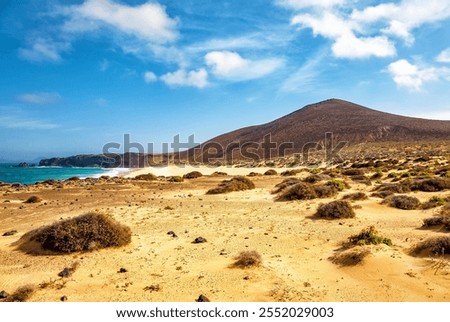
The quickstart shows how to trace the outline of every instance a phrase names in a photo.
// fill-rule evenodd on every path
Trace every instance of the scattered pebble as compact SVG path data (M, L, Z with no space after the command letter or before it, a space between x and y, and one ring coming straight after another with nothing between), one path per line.
M12 231L8 231L2 234L4 235L1 236L12 236L18 233L18 231L16 230L10 230Z
M166 235L170 235L174 238L178 237L174 231L170 231L166 233L168 234Z
M202 295L200 295L196 301L197 302L210 302L210 301L206 296Z
M64 302L68 300L67 296L62 296L60 299L60 301Z
M0 299L5 299L10 295L5 291L1 291L0 294Z
M119 269L118 273L125 273L129 271L127 269L122 267L122 268Z
M197 237L194 241L193 243L197 244L200 243L204 243L208 241L204 238L202 237Z
M161 288L160 288L159 284L155 285L151 285L144 288L144 291L156 292L160 291Z

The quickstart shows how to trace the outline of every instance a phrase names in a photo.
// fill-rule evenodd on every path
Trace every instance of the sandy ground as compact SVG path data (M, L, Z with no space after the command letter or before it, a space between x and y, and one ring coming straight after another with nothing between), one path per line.
M257 187L253 190L217 195L205 195L207 190L216 186L224 177L207 176L178 183L159 180L151 182L123 179L119 181L103 180L72 182L54 185L29 186L24 188L0 187L0 289L11 293L18 287L28 284L36 286L36 291L30 301L59 301L62 296L67 296L68 301L194 301L201 293L213 301L450 301L450 269L448 262L438 267L436 259L413 257L407 254L410 247L427 237L446 233L420 229L423 219L431 216L437 209L408 211L395 209L380 204L381 199L372 197L367 200L353 202L357 206L355 219L319 220L311 218L319 204L332 199L318 199L307 201L275 202L271 189L285 178L278 175L250 177ZM43 255L27 254L17 249L17 242L23 234L38 227L94 210L109 213L117 220L130 226L133 233L131 244L125 247L64 255L51 254ZM358 266L344 267L333 264L328 258L337 252L347 237L370 225L375 225L381 234L392 239L394 246L365 246L373 252ZM131 173L129 177L148 172L158 175L181 175L193 170L208 174L221 170L231 175L265 172L265 168L187 168L169 167L157 169L144 169ZM243 269L229 267L236 255L245 250L254 250L261 254L264 263L259 267ZM373 187L349 181L351 188L339 193L335 200L350 192L359 191L369 192ZM58 273L75 262L80 266L70 278L58 278ZM411 193L424 202L434 195L448 196L448 192L436 193ZM39 195L44 201L36 204L23 203L30 195ZM193 244L193 240L200 236L206 238L207 243ZM17 235L1 236L5 231L18 230ZM174 231L178 237L168 236L167 231ZM308 173L300 173L296 177L303 178ZM120 268L125 268L128 272L120 273Z

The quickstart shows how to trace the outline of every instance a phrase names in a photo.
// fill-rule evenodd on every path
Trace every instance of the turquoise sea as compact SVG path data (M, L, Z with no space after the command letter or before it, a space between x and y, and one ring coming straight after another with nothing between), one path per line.
M0 163L0 182L13 183L32 184L50 179L67 179L74 176L82 178L91 177L98 177L102 175L106 175L113 176L117 175L119 171L116 169L90 168L66 167L36 167L22 168L16 167L18 164L6 163Z

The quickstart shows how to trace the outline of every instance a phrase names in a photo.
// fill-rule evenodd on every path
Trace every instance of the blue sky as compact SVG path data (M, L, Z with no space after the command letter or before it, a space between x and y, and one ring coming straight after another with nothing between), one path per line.
M259 0L252 1L174 0L145 1L91 0L0 0L0 159L16 160L84 153L99 153L107 142L122 142L124 133L130 134L132 140L144 145L152 141L158 151L162 142L171 142L174 135L180 134L182 141L194 133L197 143L244 126L264 123L291 112L307 104L333 97L347 100L387 112L438 119L450 119L450 2L446 0L363 1L345 0Z

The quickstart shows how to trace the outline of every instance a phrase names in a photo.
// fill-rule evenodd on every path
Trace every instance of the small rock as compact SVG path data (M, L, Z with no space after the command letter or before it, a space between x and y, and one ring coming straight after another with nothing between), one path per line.
M144 288L144 291L156 292L160 291L161 288L160 288L159 284L155 285L151 285Z
M60 299L60 301L64 302L68 300L67 296L62 296Z
M12 231L8 231L2 234L4 235L1 236L11 236L17 234L17 230L10 230Z
M174 238L178 237L174 231L170 231L166 234L169 235L170 235Z
M204 238L202 237L197 237L194 241L193 243L197 244L200 243L204 243L208 241Z
M129 271L127 269L122 267L123 268L120 268L118 272L121 273L125 273Z
M196 301L197 302L210 302L210 301L206 296L202 295L200 295Z
M5 299L10 295L5 291L1 291L0 294L0 299Z
M71 276L74 272L75 271L71 268L67 268L67 267L65 268L59 273L58 274L59 277L66 278Z

